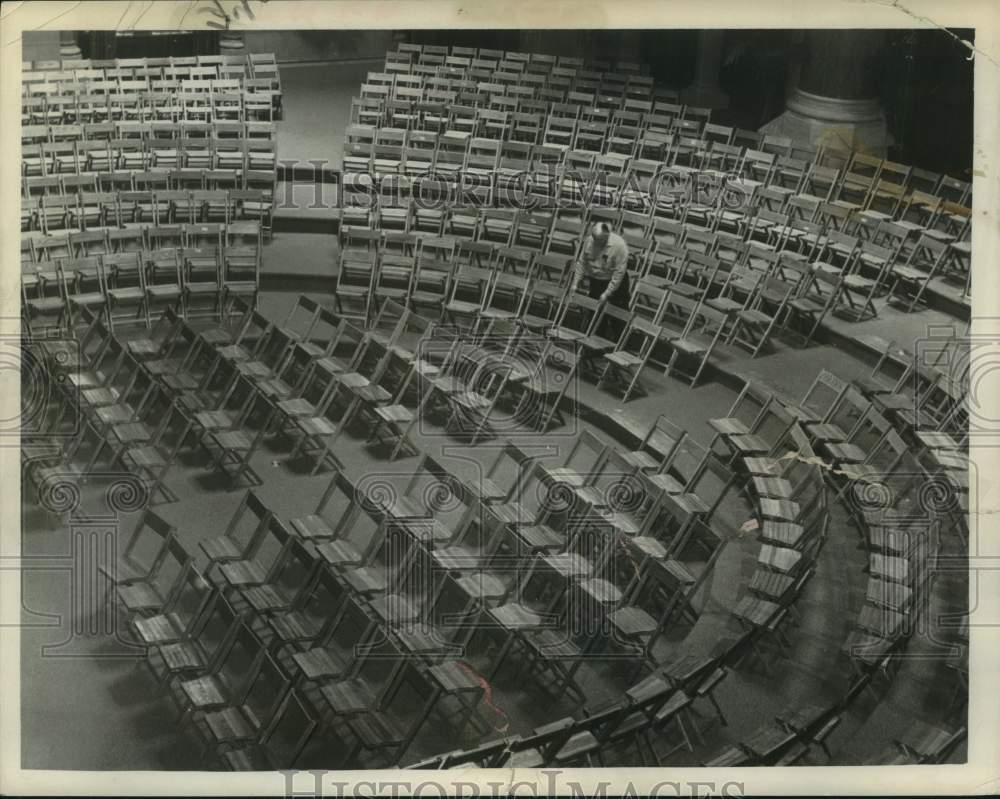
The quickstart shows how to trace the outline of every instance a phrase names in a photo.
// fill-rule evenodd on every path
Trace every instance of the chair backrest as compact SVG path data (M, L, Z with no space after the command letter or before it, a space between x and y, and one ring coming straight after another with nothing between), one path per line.
M319 724L309 706L296 690L288 690L282 699L273 715L266 721L259 738L259 746L270 766L275 769L285 769L293 767L315 732Z
M167 556L169 543L176 533L176 528L168 523L160 516L148 508L141 515L122 552L123 557L146 569L151 574L156 572L163 560Z

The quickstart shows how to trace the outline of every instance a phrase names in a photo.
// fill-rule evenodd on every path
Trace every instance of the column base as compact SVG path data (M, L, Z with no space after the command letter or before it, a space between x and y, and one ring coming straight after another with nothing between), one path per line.
M221 32L219 39L220 54L242 54L245 50L245 42L242 32L231 32Z
M73 33L69 31L59 31L59 55L61 59L78 59L82 56L82 52Z
M846 100L815 95L796 89L787 102L785 112L759 129L762 133L788 137L795 141L818 147L827 147L858 150L872 155L884 157L891 142L884 113L876 99Z
M680 91L680 100L683 104L712 109L724 109L729 107L729 95L717 87L693 85Z

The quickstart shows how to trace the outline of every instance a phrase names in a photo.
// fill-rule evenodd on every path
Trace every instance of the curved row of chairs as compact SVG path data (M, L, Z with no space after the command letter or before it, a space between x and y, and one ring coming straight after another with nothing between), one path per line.
M583 719L565 720L554 725L545 725L537 730L535 735L524 739L527 744L506 742L488 747L495 755L502 747L507 759L518 757L512 762L545 763L589 762L591 756L598 760L607 752L605 744L622 742L612 730L625 734L641 717L632 701L625 705L592 714ZM682 713L674 707L661 706L654 716L658 724L680 720L677 729L683 732L682 741L688 733ZM762 759L753 762L769 762L774 753L765 754L761 751ZM801 746L805 739L797 732L792 740ZM449 762L462 761L462 756L452 755ZM648 731L656 728L650 720L650 727L640 726ZM676 692L672 686L668 694L676 698ZM631 719L628 725L621 726L626 717ZM677 698L674 702L689 708ZM663 691L657 697L664 701ZM710 679L701 684L712 683ZM654 740L663 740L658 735ZM822 735L817 739L822 743ZM814 731L809 734L815 738ZM630 736L627 740L636 740Z
M116 324L141 324L148 328L152 317L161 313L164 307L176 308L184 318L209 315L217 317L237 296L256 302L259 284L261 253L261 226L255 218L223 223L185 224L152 223L120 228L91 228L85 231L22 237L21 293L22 317L28 331L37 333L46 328L73 331L89 313L97 315L111 328Z
M201 94L222 93L244 105L252 115L271 119L273 114L280 118L282 93L279 71L273 54L249 54L245 56L208 56L96 60L78 59L30 62L22 65L22 120L23 124L48 123L60 117L73 116L76 122L95 121L92 107L99 110L102 104L110 109L119 108L126 115L145 105L141 98L136 106L118 99L120 95L131 94L137 98L152 93L168 101L170 93L191 91Z
M561 481L569 480L569 473L575 469L584 470L580 472L588 482L592 479L597 480L601 478L601 475L605 474L605 470L599 466L601 460L606 456L601 454L606 452L608 447L606 443L600 441L591 436L587 443L590 448L589 451L586 446L581 452L585 453L582 461L575 459L572 453L567 460L567 466L555 471L559 473L560 477L554 479ZM556 690L560 692L565 691L571 691L575 688L572 679L572 673L567 674L565 668L561 668L559 662L551 662L544 652L544 641L534 641L527 651L527 657L537 660L533 666L533 671L541 675L544 675L556 681ZM691 518L680 517L669 527L672 543L682 547L688 545L684 542L689 542L696 547L709 544L713 539L706 528L700 523L695 523L695 519ZM551 525L548 535L552 538L546 546L542 546L542 551L546 551L550 553L546 558L550 556L556 558L553 564L559 562L560 558L565 558L569 557L569 552L565 556L552 554L554 549L557 553L561 548L556 539L560 537L558 534L560 527L557 522L558 512L547 511L543 508L539 508L541 515L540 519L550 519ZM345 538L352 538L356 542L356 546L362 546L362 541L352 536L359 535L360 526L353 523L345 526L344 519L355 519L354 515L347 516L339 517L339 522L335 516L331 520L331 530L342 531ZM553 573L544 568L547 561L543 559L535 566L536 576L536 591L538 581L541 580L543 586L547 583L551 586L553 585L552 580L556 580L555 586L559 586L558 572ZM639 551L645 559L651 557L655 560L661 559L665 556L667 551L662 547L658 549L652 541L648 541ZM630 629L633 636L640 632L635 629L636 619L642 617L636 616L640 609L635 606L629 605L632 609L629 614L619 613L620 617L620 622L623 626L627 615L630 621L631 627L622 629ZM516 480L509 488L508 491L515 491L515 494L508 494L510 498L516 496L519 500L532 497L535 492L535 488L530 491L523 487L519 487ZM667 588L670 595L676 597L675 604L679 601L678 590L676 587L670 589L669 585L675 585L678 575L684 573L684 568L677 563L670 572L674 583L668 583ZM542 469L539 465L532 468L531 473L535 480L541 480L547 483L550 479L549 472L551 466ZM536 536L540 533L542 529L547 527L550 523L543 521L524 529L526 535L529 529L536 531L532 535ZM171 384L181 381L185 371L178 373L171 370L164 379L165 383L168 377ZM344 552L350 551L350 548L345 549L348 541L340 542L337 547L331 550L331 556L334 551L340 552L342 557ZM607 475L613 479L622 476L617 466L615 467L606 471ZM249 363L270 362L270 357L265 358L261 355L262 361L253 361L246 363L244 367L246 376L250 374ZM522 634L517 634L517 641L511 640L510 645L520 647L525 645ZM654 464L656 456L655 451L649 452L640 451L637 455L644 455L644 460L654 459ZM243 346L248 345L251 340L250 337L245 336L238 339L237 349ZM649 618L647 613L647 624L653 624L653 629L647 629L646 634L654 633L657 626L656 619ZM98 365L94 366L94 378L100 373L107 373L109 370ZM563 533L567 542L572 541L574 537L571 533L571 528L566 528ZM500 457L510 457L510 453L517 452L509 447L505 447L501 453ZM584 579L581 585L585 585L591 590L595 590L595 585L592 580ZM674 613L684 610L684 612L689 612L686 601L681 604L680 608L675 608ZM313 537L321 541L325 535L313 529ZM497 506L489 513L499 513L501 518L506 518L501 511L501 507ZM711 688L709 684L700 689L702 695L707 695ZM704 513L710 509L706 507L696 514L700 518L706 518ZM527 551L534 552L538 552L539 543L537 542ZM494 496L489 501L494 502L505 499L504 496ZM363 591L370 592L371 590L370 583L364 582L361 586L367 586ZM264 388L266 378L262 376L259 378L262 382L258 384L260 388ZM718 546L718 542L713 547L712 555L717 556ZM524 591L524 586L521 586L515 595L520 597ZM362 560L370 568L374 568L375 564L374 561L370 563L366 560ZM649 581L654 582L652 571L650 574L646 575ZM664 510L664 506L658 504L657 508L661 514ZM535 645L542 646L542 650L537 650L531 647ZM427 491L413 496L428 496ZM501 619L505 618L504 614L498 614L496 618ZM548 744L543 748L547 749L549 744L551 744L551 740L544 739ZM330 503L328 496L321 505ZM322 507L317 509L318 515L323 513ZM478 488L481 493L482 487L472 486L472 490ZM84 370L83 374L91 374L91 370ZM486 497L479 497L479 501L487 501ZM713 679L715 683L719 682L717 674ZM169 352L174 355L178 354L172 348ZM501 607L510 607L509 603L498 606ZM525 577L525 583L531 582L530 578ZM357 565L353 559L348 560L353 565ZM206 382L204 391L208 391L208 385ZM626 569L626 575L628 578L630 570ZM508 592L504 591L502 596L508 596ZM499 669L500 665L498 661L495 668ZM536 741L540 746L543 739ZM449 484L451 484L454 478L449 478ZM711 556L709 562L706 568L710 568ZM167 573L164 573L163 579L167 579ZM593 492L590 493L591 499L593 503ZM223 565L223 571L228 574L228 572ZM188 362L188 358L182 358L183 361ZM403 492L404 499L407 495L407 492ZM668 475L663 471L664 479ZM347 491L349 497L353 492ZM640 539L636 538L636 544L638 544ZM660 720L662 721L665 716L661 715ZM522 462L525 459L521 458L518 462ZM263 569L263 563L258 565ZM502 597L499 596L494 599L498 600ZM577 666L584 661L581 659ZM577 540L581 542L584 540L579 538ZM270 573L270 569L263 570ZM104 387L110 390L111 386ZM499 473L496 479L500 480ZM458 489L453 486L453 491ZM430 463L425 459L424 463ZM678 555L682 553L678 549ZM567 586L564 586L562 590L565 590ZM670 603L667 603L669 611ZM518 502L519 508L522 504ZM606 602L609 600L605 599L602 601ZM599 497L603 494L598 494L598 499ZM360 578L360 574L355 576ZM583 577L583 573L578 578ZM394 584L390 580L389 584ZM524 593L525 598L528 593ZM167 591L164 595L171 592ZM340 479L336 477L335 481ZM605 590L611 590L606 587ZM150 364L155 363L153 360ZM132 426L136 426L134 422ZM656 469L660 469L659 465ZM487 546L487 550L491 549ZM390 563L389 566L394 565Z

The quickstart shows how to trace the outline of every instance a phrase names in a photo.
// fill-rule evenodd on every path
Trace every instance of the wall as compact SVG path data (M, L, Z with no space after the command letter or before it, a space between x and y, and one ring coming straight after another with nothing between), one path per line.
M384 59L385 53L395 47L393 31L367 30L354 31L293 30L271 31L246 31L245 44L248 52L274 52L279 63L287 63L309 61L330 61L371 58Z
M22 61L54 60L59 58L59 31L24 31L22 38Z

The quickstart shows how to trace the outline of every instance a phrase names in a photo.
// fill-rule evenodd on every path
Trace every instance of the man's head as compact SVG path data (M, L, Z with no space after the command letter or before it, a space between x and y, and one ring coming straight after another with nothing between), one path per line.
M594 241L597 246L602 247L606 245L608 241L610 233L610 228L606 222L598 222L593 226L592 235Z

